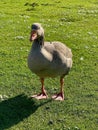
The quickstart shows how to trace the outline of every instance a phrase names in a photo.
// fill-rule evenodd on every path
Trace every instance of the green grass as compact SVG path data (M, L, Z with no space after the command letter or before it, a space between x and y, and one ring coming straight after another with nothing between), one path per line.
M98 1L96 0L61 0L46 0L48 1L43 0L37 1L39 0L2 0L0 3L0 130L59 130L98 130ZM38 22L42 24L45 29L45 40L50 41L60 41L64 43L72 49L73 55L73 66L69 75L65 79L65 98L64 102L52 101L49 99L41 101L33 100L28 97L36 92L40 92L40 84L39 79L36 75L31 73L27 66L27 56L29 52L31 45L29 41L30 27L33 22ZM59 90L59 82L58 78L54 79L48 78L45 82L46 88L50 96L51 95Z

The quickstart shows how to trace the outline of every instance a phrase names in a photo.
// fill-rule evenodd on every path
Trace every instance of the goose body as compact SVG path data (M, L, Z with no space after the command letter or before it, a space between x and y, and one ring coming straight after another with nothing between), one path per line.
M39 76L44 78L49 77L53 77L65 75L67 74L72 66L72 54L70 49L61 43L59 42L55 42L49 43L51 42L46 42L45 41L44 46L37 46L35 45L39 43L34 42L31 49L28 59L28 65L31 71Z
M28 58L28 66L30 70L38 76L40 77L42 85L42 88L44 88L44 78L49 77L55 77L60 76L61 87L62 89L63 84L64 76L67 75L70 70L72 66L72 54L71 49L66 46L66 45L62 43L57 41L51 42L44 42L44 31L41 25L37 23L36 23L32 25L32 29L30 39L30 41L34 41L33 42ZM41 95L36 95L36 96L39 100ZM46 94L44 90L44 89L42 89L42 93L44 91L44 95ZM62 97L63 99L65 98L63 97Z

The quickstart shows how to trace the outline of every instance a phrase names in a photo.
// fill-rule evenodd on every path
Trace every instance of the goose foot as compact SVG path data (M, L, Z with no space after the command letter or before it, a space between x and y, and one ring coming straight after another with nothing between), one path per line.
M48 97L48 96L44 87L44 78L40 78L42 86L41 91L41 93L36 95L31 96L31 98L35 98L39 100L42 99L47 99Z
M42 93L35 95L31 96L31 98L34 98L39 100L42 99L47 99L48 97L48 96L45 91L45 94L43 91Z
M64 94L61 92L52 96L52 99L60 101L63 101L64 99Z

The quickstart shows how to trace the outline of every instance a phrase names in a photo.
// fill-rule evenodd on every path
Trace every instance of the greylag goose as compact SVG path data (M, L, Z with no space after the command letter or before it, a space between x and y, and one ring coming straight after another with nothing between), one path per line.
M44 30L40 23L34 23L31 27L30 41L33 42L30 53L29 52L28 59L28 66L30 70L38 76L40 77L41 85L41 93L37 95L33 95L32 98L40 99L44 99L48 98L48 96L45 89L44 84L44 79L47 77L51 77L51 78L55 77L60 76L60 91L59 93L52 96L52 99L59 100L63 101L64 99L64 92L63 88L64 84L64 76L67 75L70 70L72 66L72 54L71 49L70 49L65 45L63 43L56 41L58 42L44 42Z

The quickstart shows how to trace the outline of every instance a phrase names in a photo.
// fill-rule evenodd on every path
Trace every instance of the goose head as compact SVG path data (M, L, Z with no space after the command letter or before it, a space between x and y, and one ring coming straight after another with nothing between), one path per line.
M44 37L44 30L41 25L42 24L37 23L33 23L35 24L32 24L31 28L31 32L30 39L31 42L38 39L43 39Z

